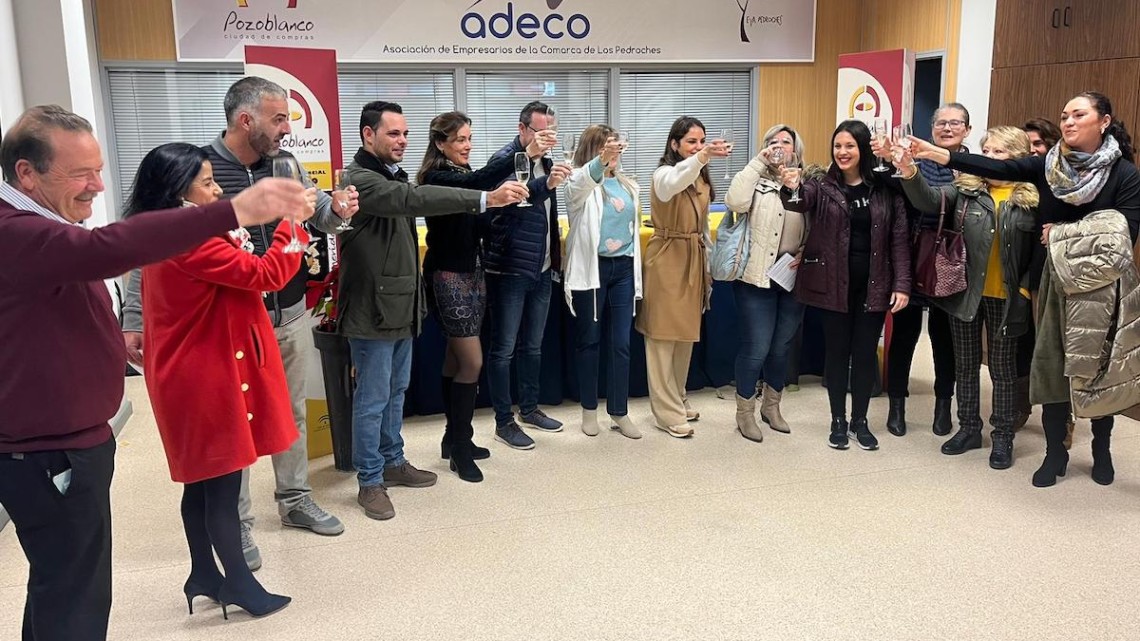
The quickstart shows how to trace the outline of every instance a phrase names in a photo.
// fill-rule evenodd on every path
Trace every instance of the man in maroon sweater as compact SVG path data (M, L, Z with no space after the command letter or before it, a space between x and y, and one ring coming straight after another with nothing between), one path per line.
M88 121L55 105L29 108L14 124L0 145L0 230L0 335L7 336L0 358L0 503L7 509L30 565L22 639L26 641L84 641L105 639L111 602L111 521L109 489L114 467L115 444L108 422L117 410L123 394L126 353L104 280L188 250L211 237L239 227L271 222L286 212L310 208L301 184L281 179L263 180L236 197L207 206L144 214L91 231L78 224L91 216L92 200L103 191L101 150ZM13 638L15 634L0 631L0 638Z

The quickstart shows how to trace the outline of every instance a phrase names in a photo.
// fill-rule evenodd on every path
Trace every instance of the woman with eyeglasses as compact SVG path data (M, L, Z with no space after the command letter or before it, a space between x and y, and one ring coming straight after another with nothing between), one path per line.
M922 329L923 310L929 310L927 326L933 356L935 377L934 383L935 401L932 429L936 435L945 436L952 431L951 407L955 384L955 370L953 345L948 314L934 301L930 301L920 295L915 295L907 308L894 315L892 337L887 356L889 410L887 422L888 431L899 437L907 432L906 409L913 358ZM954 151L964 150L964 141L971 131L969 112L960 103L947 103L938 108L932 117L932 142L939 147ZM935 163L924 161L918 163L919 170L929 185L936 188L952 184L956 173ZM911 237L920 229L935 229L938 224L938 211L920 211L907 203L907 211ZM944 454L959 454L965 451L947 442L942 448Z
M1067 102L1061 115L1062 140L1045 155L1003 160L949 151L914 138L915 156L936 162L944 167L992 179L1032 183L1040 193L1039 213L1041 250L1037 251L1028 284L1038 294L1036 314L1038 333L1034 351L1030 395L1034 403L1043 405L1042 420L1046 438L1046 455L1031 482L1038 487L1051 486L1066 473L1069 454L1064 445L1067 419L1073 411L1092 418L1092 479L1102 485L1112 484L1115 474L1109 446L1115 413L1129 409L1120 407L1140 394L1140 380L1132 374L1138 366L1134 348L1118 344L1117 337L1129 337L1135 331L1137 274L1132 261L1121 264L1140 232L1140 172L1133 163L1134 153L1131 138L1123 122L1118 120L1108 97L1096 92L1083 92ZM1093 292L1108 293L1108 299L1083 297L1074 302L1072 297ZM1074 279L1073 267L1086 269L1079 279ZM1082 283L1097 290L1081 290Z

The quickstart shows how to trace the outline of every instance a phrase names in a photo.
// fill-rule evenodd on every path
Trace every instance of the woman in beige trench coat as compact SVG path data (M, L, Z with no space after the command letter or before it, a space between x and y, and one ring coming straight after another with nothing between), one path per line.
M708 208L715 195L707 166L712 157L726 157L731 149L720 139L705 145L705 126L695 117L683 116L672 124L665 151L651 182L651 216L654 232L648 242L643 260L643 297L635 326L645 337L650 401L656 427L678 438L692 436L685 400L685 387L693 346L699 340L701 316L708 306L712 283L708 261L709 239Z

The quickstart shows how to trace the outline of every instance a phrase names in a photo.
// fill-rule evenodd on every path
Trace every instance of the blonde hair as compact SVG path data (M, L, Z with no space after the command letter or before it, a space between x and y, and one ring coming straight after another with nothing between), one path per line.
M1031 152L1031 144L1025 131L1019 128L1011 126L996 126L987 129L981 138L980 145L984 146L991 139L997 144L1001 145L1009 154L1014 159L1028 156Z
M578 145L574 155L574 165L578 167L585 166L601 153L608 139L617 136L618 132L613 128L604 124L594 124L585 128L580 136Z

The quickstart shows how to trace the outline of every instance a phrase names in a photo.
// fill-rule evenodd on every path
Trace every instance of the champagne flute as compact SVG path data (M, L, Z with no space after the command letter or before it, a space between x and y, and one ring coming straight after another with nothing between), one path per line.
M786 154L784 158L785 166L792 168L799 167L799 160L798 156L794 151ZM802 174L801 175L800 180L788 201L792 203L797 203L801 202L800 193L800 185L803 179Z
M785 160L785 151L783 147L777 145L769 148L768 162L773 168L777 168L784 166Z
M336 185L336 191L345 192L351 187L351 183L348 172L344 168L336 171L335 175ZM343 218L336 228L336 231L345 231L352 230L351 217L347 218ZM338 203L342 211L348 208L349 204L347 198L340 198Z
M894 129L894 146L908 148L910 144L909 138L913 132L912 125L908 123L898 125ZM902 159L902 152L892 148L892 160L896 167L895 171L891 176L895 178L903 178L903 174L898 166Z
M287 156L277 156L272 159L272 176L286 178L302 182L300 168L295 158ZM299 253L305 250L305 246L300 243L296 235L295 212L288 212L288 222L290 226L291 240L283 249L283 253Z
M872 123L871 131L874 139L881 145L885 145L889 143L890 127L889 121L885 118L875 118ZM884 164L882 157L878 157L878 163L872 170L876 172L882 172L889 171L890 168Z
M621 153L624 153L630 144L630 137L629 133L625 131L618 132L618 141L621 146Z
M721 130L721 139L724 141L727 152L731 154L734 144L734 133L732 129L725 128ZM729 180L731 179L730 170L730 159L727 155L725 159L726 163L724 179Z
M523 152L517 152L514 157L515 169L515 176L517 181L524 185L526 185L531 175L531 164L530 159L525 151ZM531 205L528 200L523 200L515 205L519 207L527 207Z
M574 157L579 141L577 135L572 133L562 134L562 150L565 164L571 167L574 167Z

